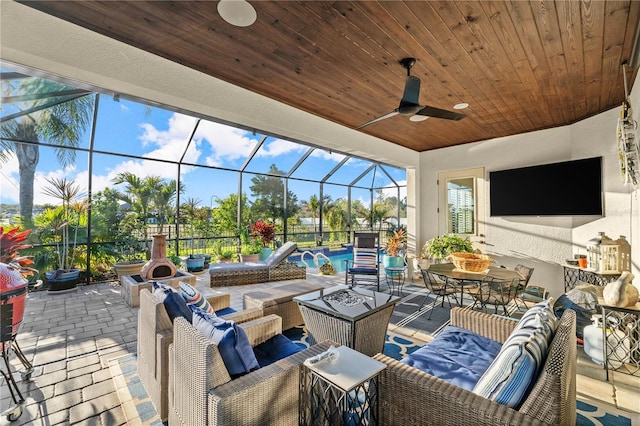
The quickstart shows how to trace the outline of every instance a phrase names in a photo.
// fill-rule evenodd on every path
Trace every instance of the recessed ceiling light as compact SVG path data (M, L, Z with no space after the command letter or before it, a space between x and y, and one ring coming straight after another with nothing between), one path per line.
M469 105L468 103L461 102L463 103L459 103L453 106L453 109L460 110L460 109L464 109L470 106Z
M409 118L410 121L417 122L423 121L429 118L429 116L421 115L414 115Z
M227 22L232 25L240 27L246 27L252 25L256 20L257 14L253 6L244 0L220 0L217 6L217 10L221 17Z

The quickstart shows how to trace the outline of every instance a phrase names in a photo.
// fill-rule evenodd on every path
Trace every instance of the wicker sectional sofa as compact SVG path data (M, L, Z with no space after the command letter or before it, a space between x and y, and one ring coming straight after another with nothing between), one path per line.
M217 346L182 318L176 318L174 325L174 337L169 349L169 425L199 426L214 425L220 426L237 425L249 426L288 425L298 425L300 394L300 368L305 359L318 354L328 349L329 343L316 345L232 380L226 368ZM270 315L256 321L262 324L258 326L243 326L253 348L282 331L281 318L275 315ZM265 320L271 316L281 320L276 323Z
M242 285L276 281L306 278L306 267L300 266L294 262L289 262L285 259L297 250L297 244L291 242L287 242L277 249L265 261L245 262L221 263L211 264L209 268L210 282L211 287Z
M459 425L463 424L484 425L574 425L576 421L576 364L575 311L567 310L559 321L542 368L530 391L518 409L510 408L424 372L414 367L380 354L373 357L387 365L380 375L380 413L381 425ZM451 325L459 327L501 343L508 338L517 323L513 320L475 311L454 308L451 312Z
M140 295L140 307L138 315L138 337L137 341L138 373L141 381L152 401L161 419L166 420L168 413L168 380L169 376L168 361L168 347L173 341L173 325L162 302L158 301L154 295L147 289L143 289ZM263 317L262 309L253 308L224 315L223 318L236 321L238 323L243 323ZM230 306L230 294L221 294L206 299L218 313Z

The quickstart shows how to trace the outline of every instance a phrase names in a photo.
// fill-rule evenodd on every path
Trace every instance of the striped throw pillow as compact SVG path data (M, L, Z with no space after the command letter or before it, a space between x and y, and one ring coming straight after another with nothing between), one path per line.
M512 408L517 409L523 402L533 386L540 370L545 361L549 344L553 335L553 330L542 312L534 312L523 323L518 325L504 343L500 351L492 363L483 374L474 387L473 392L481 396Z
M179 284L180 289L180 293L188 304L191 304L201 309L207 313L216 315L215 314L214 310L210 303L204 298L201 292L187 283L180 281Z
M377 248L354 248L354 268L361 269L371 269L375 270L377 267Z

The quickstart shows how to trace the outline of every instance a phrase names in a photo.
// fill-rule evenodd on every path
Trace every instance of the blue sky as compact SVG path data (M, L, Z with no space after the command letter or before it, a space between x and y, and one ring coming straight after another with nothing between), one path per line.
M113 179L118 173L128 171L142 177L154 175L169 179L177 179L177 165L162 163L154 160L163 159L178 160L184 156L184 162L228 169L240 169L263 135L202 119L193 137L194 142L187 147L187 143L194 130L197 118L122 99L117 101L108 96L100 95L94 150L144 157L144 159L101 154L94 154L93 191L97 192L107 187L114 187ZM237 191L239 173L184 165L181 170L181 179L186 188L183 201L188 197L199 199L202 206L215 205L215 197L223 198ZM75 164L63 169L58 162L53 149L42 147L35 180L34 197L35 204L55 202L42 193L46 178L63 176L73 180L86 189L88 180L88 155L82 151L78 153ZM266 172L274 162L279 169L287 171L303 156L309 147L269 136L247 167L247 172ZM292 177L320 180L345 157L317 148ZM0 203L18 203L18 161L13 157L9 162L0 164ZM367 160L351 159L327 183L350 183L371 165ZM318 191L318 184L292 180L289 187L302 200L308 200L310 195ZM344 187L327 184L324 191L334 199L346 197L347 191ZM406 182L405 170L386 167L395 180L403 186ZM352 197L369 204L368 191L354 190ZM378 175L375 180L376 186L389 184L388 177ZM245 174L243 190L249 197L250 175ZM80 146L88 149L90 131L83 135ZM363 186L369 186L374 179L370 173L361 182ZM395 188L388 194L397 195ZM5 107L3 115L11 112ZM407 193L403 187L401 197Z

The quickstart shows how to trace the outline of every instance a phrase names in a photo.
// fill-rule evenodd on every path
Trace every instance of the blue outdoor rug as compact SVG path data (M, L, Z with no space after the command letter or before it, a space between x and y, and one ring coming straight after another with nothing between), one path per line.
M109 364L112 376L128 423L157 426L163 426L137 374L137 357L133 355L128 355L111 360ZM584 426L640 426L637 420L632 420L632 415L621 411L612 406L578 399L577 404L577 425ZM401 359L419 348L425 343L396 333L389 332L386 339L384 350L384 354L396 359ZM295 327L283 333L301 347L308 347L308 336L305 327Z

